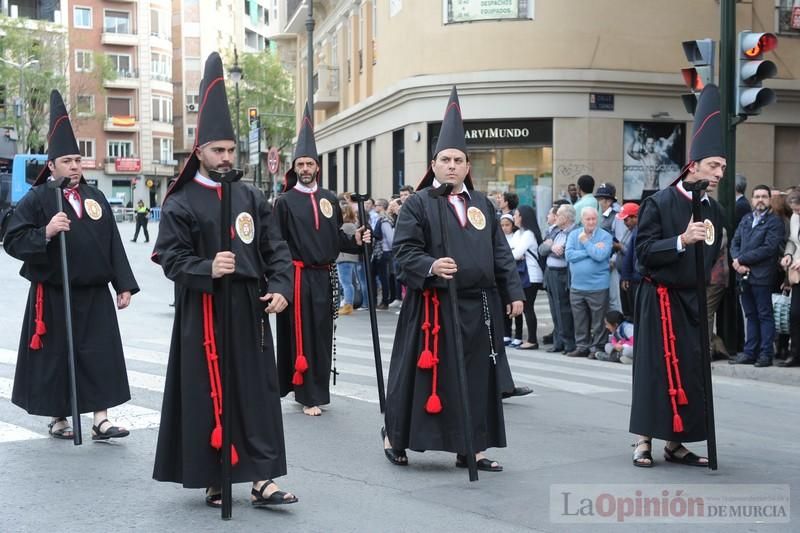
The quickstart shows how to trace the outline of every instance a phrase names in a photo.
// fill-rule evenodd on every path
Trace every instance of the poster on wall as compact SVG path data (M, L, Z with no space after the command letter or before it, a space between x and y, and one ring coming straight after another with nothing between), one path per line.
M451 16L448 22L469 22L483 20L515 19L520 17L519 6L519 0L450 0L452 12Z
M640 200L669 185L680 173L685 161L685 123L645 122L631 122L625 121L623 133L623 199L628 200Z

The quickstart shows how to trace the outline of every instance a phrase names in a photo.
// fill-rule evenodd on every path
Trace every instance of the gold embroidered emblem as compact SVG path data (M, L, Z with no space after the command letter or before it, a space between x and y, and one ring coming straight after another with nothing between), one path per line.
M87 198L84 202L84 208L89 217L93 220L99 220L102 216L102 209L100 205L95 199Z
M705 228L705 243L710 246L714 244L715 240L715 228L713 224L709 219L705 219L703 223Z
M242 212L236 217L235 224L236 232L243 243L250 244L254 239L255 230L254 229L254 222L252 216L246 212Z
M331 218L333 215L333 207L329 200L325 198L322 198L319 203L322 214L327 218Z
M470 222L475 228L479 230L483 230L486 226L486 219L483 213L479 208L473 206L468 208L467 212L467 216Z

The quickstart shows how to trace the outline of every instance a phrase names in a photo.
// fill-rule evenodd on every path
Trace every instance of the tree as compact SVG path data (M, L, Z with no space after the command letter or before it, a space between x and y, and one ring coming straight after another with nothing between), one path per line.
M43 151L48 121L49 92L53 89L64 91L66 84L67 49L66 44L67 30L46 21L0 16L0 56L4 61L0 61L0 78L4 83L4 99L0 119L5 126L13 126L23 136L17 141L21 152ZM28 64L24 69L19 66Z
M239 84L240 96L240 114L241 136L246 137L249 127L247 111L250 106L258 108L261 118L261 126L266 139L264 147L273 146L282 149L290 144L295 134L294 100L292 94L292 80L275 55L268 50L255 53L244 53L239 56L242 78ZM235 84L228 79L227 93L232 119L236 121ZM230 68L234 64L233 53L227 53L226 67Z

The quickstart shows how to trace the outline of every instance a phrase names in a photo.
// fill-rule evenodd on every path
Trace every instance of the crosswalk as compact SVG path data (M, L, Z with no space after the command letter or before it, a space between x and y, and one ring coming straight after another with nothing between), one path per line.
M630 390L631 366L581 359L573 359L540 351L508 349L508 355L516 384L532 386L540 397L562 392L587 396L621 393ZM129 339L125 347L128 376L132 397L128 403L109 410L110 417L117 424L132 430L158 427L160 418L161 399L164 387L168 355L169 339ZM337 385L331 388L332 395L372 403L378 403L373 350L370 338L348 335L352 329L336 336ZM47 438L46 418L29 416L10 402L16 361L16 350L0 348L0 443ZM383 333L380 338L384 378L388 373L393 337ZM292 399L288 398L283 401L284 410L297 410ZM91 414L81 417L84 428L91 428Z

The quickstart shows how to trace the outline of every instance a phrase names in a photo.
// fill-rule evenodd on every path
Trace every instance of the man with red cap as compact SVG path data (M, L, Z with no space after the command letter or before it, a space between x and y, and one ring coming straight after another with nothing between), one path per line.
M456 466L466 467L465 430L460 424L459 381L455 357L464 358L473 440L479 470L501 472L502 466L484 456L485 449L506 446L505 430L501 394L514 388L504 350L502 319L503 311L513 317L522 313L524 296L513 256L496 218L493 204L485 195L473 189L459 101L455 86L451 93L430 167L413 195L404 204L395 229L393 252L400 268L399 277L408 287L398 323L388 377L385 419L385 428L381 428L386 458L395 465L407 465L406 448L417 451L438 450L456 453ZM455 280L460 322L456 322L448 305L448 280ZM428 193L444 184L453 185L451 194L443 200ZM456 353L455 335L461 335L464 353ZM447 255L443 245L443 235L447 240Z
M76 366L78 412L94 411L93 440L126 437L130 432L108 421L107 408L129 401L130 395L122 346L114 305L107 285L111 283L116 293L116 309L124 309L139 289L127 259L112 211L103 193L82 178L81 155L61 94L53 90L50 101L50 127L48 135L48 162L31 189L20 201L10 221L4 244L7 253L24 262L21 273L31 284L23 324L12 396L12 402L31 414L50 416L49 433L54 438L73 439L73 431L65 416L71 412L62 274L58 233L66 232L67 253ZM51 176L68 179L69 183L64 190L63 211L58 211L56 194L45 184Z
M334 268L339 252L359 253L362 242L371 242L370 232L362 225L352 237L342 232L343 217L336 194L319 186L320 161L315 142L310 110L307 104L299 131L291 169L286 173L283 193L275 202L275 212L283 236L289 247L294 268L294 289L292 305L277 317L277 358L280 392L283 397L291 391L307 416L319 416L322 412L320 406L331 403L329 386L332 364L333 321L339 305L333 298L333 289L338 282Z
M623 313L627 318L633 315L635 298L641 279L641 275L636 268L635 253L636 236L638 231L638 220L639 204L628 202L622 205L620 212L616 214L616 219L623 222L627 231L620 240L622 248L620 270L620 284Z
M152 258L176 286L175 315L153 476L155 480L181 483L188 488L206 488L206 504L221 507L222 387L229 387L230 406L224 405L225 422L230 419L232 476L233 483L252 482L251 501L254 507L295 503L296 496L279 490L272 479L286 474L286 459L281 409L268 314L282 311L291 299L292 274L289 252L262 191L239 181L231 183L231 251L220 251L221 183L210 179L211 172L226 173L232 171L236 151L220 56L215 51L207 59L200 91L197 136L192 153L164 199L158 236ZM232 307L230 343L231 354L218 353L219 302L216 296L222 276L231 276ZM220 358L231 357L227 383L220 382Z
M692 196L684 185L707 179L709 192L714 191L724 174L726 162L722 136L718 87L708 84L700 95L694 119L694 131L690 151L690 162L673 185L648 197L640 206L636 254L643 280L637 295L635 325L632 401L629 430L638 436L633 456L633 465L652 468L651 438L665 439L664 457L666 461L693 466L708 466L708 460L689 451L682 443L707 440L703 374L704 355L701 348L699 322L707 318L700 316L696 288L698 283L695 259L695 242L704 243L704 271L706 284L720 248L724 218L719 203L704 193L701 204L702 221L694 222L692 216Z

